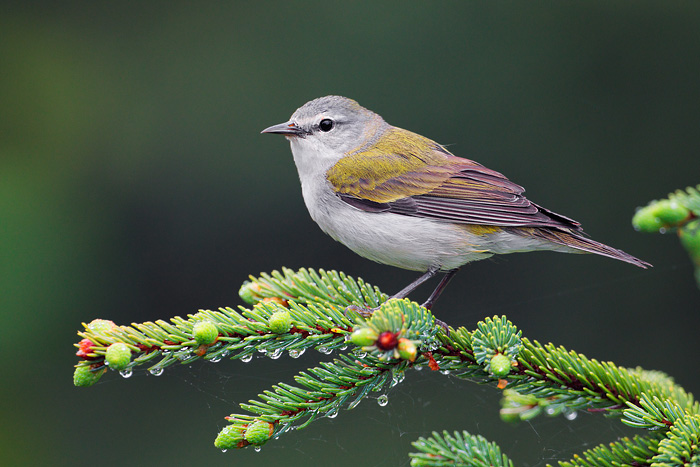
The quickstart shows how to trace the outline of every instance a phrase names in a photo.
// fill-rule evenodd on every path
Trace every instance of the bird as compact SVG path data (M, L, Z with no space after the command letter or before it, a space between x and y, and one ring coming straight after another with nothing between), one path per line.
M379 263L423 274L390 298L405 298L423 283L439 274L445 274L422 306L431 309L446 286L464 264L501 254L546 250L571 253L593 253L647 268L650 264L622 251L588 238L577 221L537 205L523 196L525 189L500 173L472 160L455 156L442 145L424 136L390 125L381 116L346 97L331 95L312 100L298 108L288 121L265 128L261 133L283 135L289 142L301 184L303 199L311 217L325 233L359 255Z

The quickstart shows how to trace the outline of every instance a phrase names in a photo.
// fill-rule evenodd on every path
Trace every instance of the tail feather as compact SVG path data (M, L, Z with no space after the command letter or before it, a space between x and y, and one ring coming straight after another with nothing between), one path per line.
M597 254L626 262L645 269L652 266L651 264L635 257L623 251L590 239L580 234L557 229L534 229L536 235L551 242L585 252Z

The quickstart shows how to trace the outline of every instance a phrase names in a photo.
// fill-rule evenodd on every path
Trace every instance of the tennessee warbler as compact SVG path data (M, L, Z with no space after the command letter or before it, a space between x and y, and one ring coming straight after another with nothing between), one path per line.
M595 253L646 268L649 264L626 253L585 237L578 222L538 206L523 196L524 189L501 174L474 161L454 156L443 146L421 135L390 125L379 115L362 107L356 101L340 96L326 96L308 102L294 112L289 121L264 129L262 133L282 134L289 141L301 182L304 201L312 218L323 231L361 256L383 264L423 272L421 276L392 297L403 298L424 282L440 272L446 273L424 305L430 309L446 285L462 265L498 254L543 250L573 253Z

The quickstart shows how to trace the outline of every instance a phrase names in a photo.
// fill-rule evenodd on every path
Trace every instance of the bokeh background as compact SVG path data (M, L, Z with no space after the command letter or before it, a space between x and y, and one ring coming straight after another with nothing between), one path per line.
M524 186L533 201L580 221L593 238L623 249L656 265L648 271L600 257L538 253L501 257L464 267L435 309L447 323L472 327L481 317L504 313L531 338L563 345L593 358L668 372L689 391L700 392L697 291L689 261L675 237L635 233L629 223L635 207L700 181L700 5L696 2L475 2L453 1L355 2L81 2L3 2L0 20L0 348L2 359L0 455L4 465L351 465L407 465L411 441L434 430L466 429L496 441L521 466L545 465L629 432L618 421L584 413L573 421L542 418L512 428L498 420L498 390L433 374L411 372L401 386L388 390L389 405L380 408L371 400L265 446L262 451L219 452L212 443L228 414L266 388L327 357L307 354L300 360L204 363L169 369L158 378L139 370L128 381L111 372L89 390L71 386L77 329L94 318L111 319L122 325L241 303L236 292L248 275L285 266L339 269L372 282L388 292L397 291L416 276L359 258L323 234L306 213L288 145L282 138L258 134L262 128L283 121L304 102L329 93L350 96L395 124L448 144L453 153L478 160Z

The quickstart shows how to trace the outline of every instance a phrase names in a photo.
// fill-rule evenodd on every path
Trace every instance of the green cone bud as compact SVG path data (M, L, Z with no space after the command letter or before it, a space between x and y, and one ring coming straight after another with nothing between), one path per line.
M700 220L697 219L690 222L678 231L679 238L682 244L696 264L700 266Z
M193 335L196 342L201 345L209 345L214 343L218 337L219 334L218 329L214 324L208 321L201 321L194 324L193 329Z
M354 344L361 347L374 345L378 337L378 333L373 329L369 327L361 327L354 330L350 337L350 341Z
M291 329L292 325L292 321L290 313L286 311L277 311L272 314L269 319L268 323L272 332L279 334L287 333Z
M687 224L678 231L679 239L686 250L695 266L695 271L694 276L699 288L700 286L700 219L696 219Z
M507 423L516 423L521 421L520 415L521 411L519 409L507 408L501 408L499 413L501 420Z
M95 333L99 333L112 330L117 326L113 321L109 320L99 319L95 319L86 326L89 330Z
M106 371L106 367L96 371L92 371L89 366L85 365L83 366L79 366L75 368L73 382L76 387L89 387L95 384L101 377Z
M412 362L416 360L417 354L417 350L416 346L410 339L404 338L400 338L398 341L398 351L399 355L402 359L407 360Z
M271 437L274 430L274 424L261 420L257 420L249 425L246 430L244 437L250 444L257 445L262 445Z
M121 370L127 367L131 360L131 351L127 345L123 343L113 343L106 349L105 360L111 369Z
M491 358L490 365L491 373L498 378L502 378L506 376L510 373L511 366L511 362L510 358L503 354L496 354Z
M655 233L665 226L663 224L653 211L652 206L647 206L637 210L633 217L632 221L633 227L637 230L650 233Z
M634 216L632 222L635 229L647 232L658 232L662 229L672 228L676 226L687 219L690 213L688 209L673 199L662 199L664 200L654 201L647 206L638 210Z
M257 294L260 290L260 285L256 283L249 281L244 282L239 290L239 295L242 300L250 304L254 304L261 300L261 297Z
M688 209L674 200L664 199L652 206L654 215L664 224L668 226L672 226L684 220L688 217L689 213Z
M215 446L220 449L224 449L237 448L240 442L244 440L242 431L241 426L237 425L228 425L221 430L214 442Z

